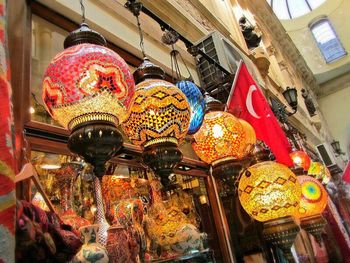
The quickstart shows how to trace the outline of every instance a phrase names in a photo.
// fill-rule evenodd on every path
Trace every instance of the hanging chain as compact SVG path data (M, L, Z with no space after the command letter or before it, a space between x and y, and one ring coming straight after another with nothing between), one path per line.
M143 33L140 22L139 17L140 16L136 16L137 24L138 29L140 38L140 43L139 43L143 57L147 57L146 56L144 45L144 38Z
M85 23L85 7L83 3L83 0L80 0L81 11L82 15L82 23Z

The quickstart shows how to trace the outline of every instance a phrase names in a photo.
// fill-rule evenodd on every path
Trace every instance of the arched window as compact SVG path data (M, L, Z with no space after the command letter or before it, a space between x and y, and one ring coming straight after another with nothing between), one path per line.
M326 63L330 63L346 55L347 54L342 45L336 33L327 18L323 18L315 22L310 25L310 29L316 41L319 48L325 59Z

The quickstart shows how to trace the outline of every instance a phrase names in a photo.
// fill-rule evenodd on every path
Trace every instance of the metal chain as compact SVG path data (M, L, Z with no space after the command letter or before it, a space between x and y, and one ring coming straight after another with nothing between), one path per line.
M146 56L144 45L144 38L143 33L140 22L139 17L140 16L136 16L137 24L138 29L140 38L140 43L139 43L143 57L147 57Z
M82 23L85 23L85 7L83 3L83 0L80 0L80 3L82 15Z

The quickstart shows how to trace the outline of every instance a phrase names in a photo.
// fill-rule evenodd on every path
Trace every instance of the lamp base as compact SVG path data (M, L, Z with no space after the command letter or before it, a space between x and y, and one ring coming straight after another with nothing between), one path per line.
M231 158L224 158L226 159L219 160L212 164L212 173L214 177L222 179L223 181L233 187L236 187L236 183L239 175L244 165L243 160L238 160Z
M84 158L84 160L94 166L94 174L98 177L102 177L105 173L105 163L113 157L114 157L123 145L123 141L121 133L117 129L112 123L106 122L90 122L83 125L77 126L72 132L68 140L68 148L74 153Z
M299 233L300 229L291 216L280 218L268 221L264 223L264 227L262 235L264 240L270 243L275 246L279 247L283 252L286 259L290 262L294 262L292 254L290 250L298 233Z
M159 176L162 184L165 189L168 189L170 186L170 181L169 176L173 171L173 170L181 161L183 156L176 143L169 141L164 142L152 144L144 148L142 155L142 159L143 163L153 170L155 174Z
M306 218L301 218L300 223L300 227L306 231L308 233L314 236L319 245L322 241L322 237L321 235L324 228L327 223L327 222L323 216L321 215L314 215L316 216L304 217Z

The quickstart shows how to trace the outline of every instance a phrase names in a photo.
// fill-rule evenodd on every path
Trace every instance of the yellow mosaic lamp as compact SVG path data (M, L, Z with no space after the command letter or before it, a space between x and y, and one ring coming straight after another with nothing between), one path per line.
M316 238L317 242L321 242L322 238L321 237L322 232L327 222L323 217L322 214L325 209L327 205L328 200L328 196L327 192L321 183L316 179L312 177L308 176L298 176L297 178L301 186L302 191L301 198L299 206L294 215L296 218L300 219L300 226Z
M327 185L329 182L331 178L331 174L328 168L323 164L319 162L311 162L311 164L308 170L308 175L314 177L324 184Z
M174 167L182 160L182 154L178 147L179 142L184 139L189 129L191 113L190 105L182 91L173 84L164 80L164 71L158 66L152 63L145 57L143 62L134 73L134 78L137 85L128 117L123 125L123 129L133 144L142 146L144 150L142 156L143 162L153 170L160 177L164 187L169 184L169 176L172 172Z
M232 114L223 111L224 105L219 101L213 98L206 93L205 95L206 107L206 113L202 125L198 131L198 132L193 135L194 141L192 144L193 149L201 160L213 166L213 175L222 178L224 178L237 177L242 167L242 159L250 153L253 148L256 141L255 131L250 124L237 118Z
M291 259L292 255L290 249L299 230L299 228L294 221L292 217L295 213L298 207L301 195L301 187L296 176L287 166L271 161L264 161L256 164L248 168L241 176L238 187L239 199L244 210L256 220L264 222L263 238L267 241L279 247L283 250L284 254L287 259Z

